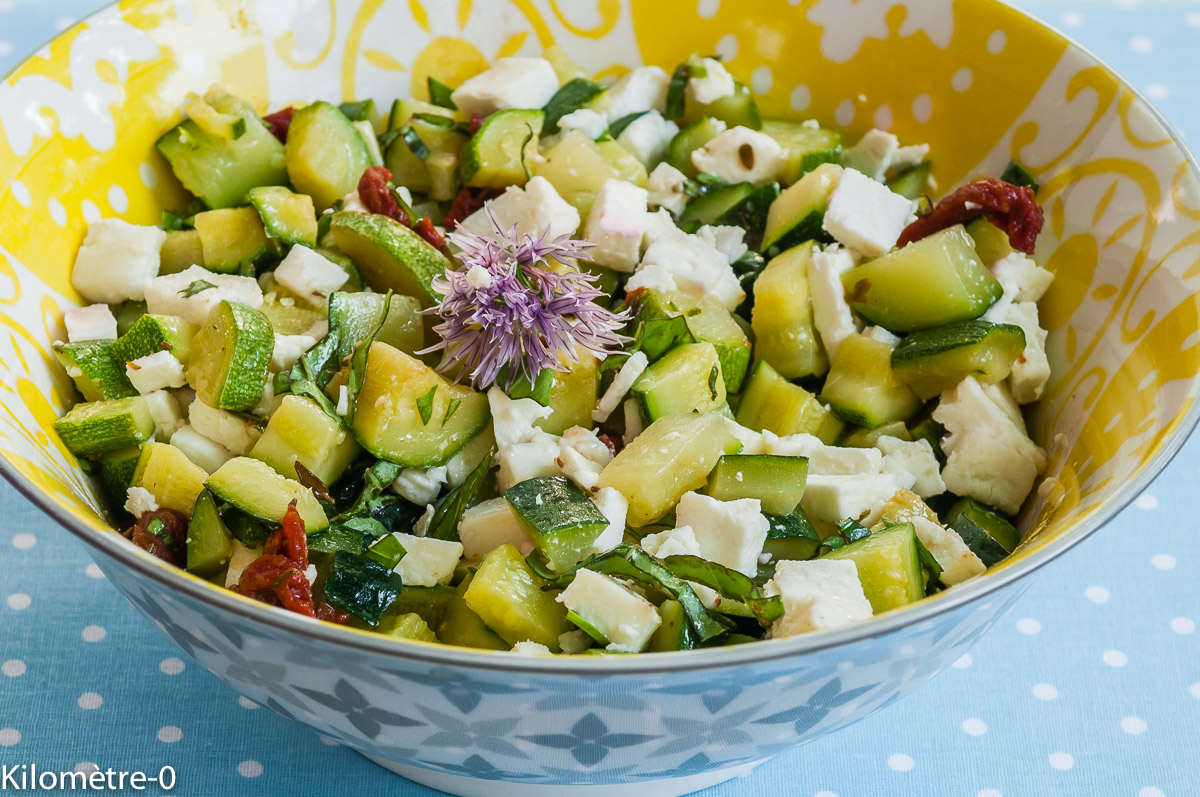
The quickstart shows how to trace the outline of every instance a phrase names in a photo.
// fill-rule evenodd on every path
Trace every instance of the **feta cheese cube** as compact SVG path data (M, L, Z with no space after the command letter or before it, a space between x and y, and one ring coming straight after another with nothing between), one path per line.
M693 152L691 156L692 164L699 172L711 174L732 183L746 182L762 185L779 179L786 164L786 153L775 139L767 135L743 126L737 126L723 132Z
M880 257L894 247L915 208L914 202L894 193L884 185L853 169L846 169L830 197L823 226L837 241L868 258Z
M722 501L690 491L682 497L676 509L677 526L691 526L700 547L703 558L729 567L751 577L757 573L758 557L762 550L771 524L762 514L759 500L750 498L731 501Z
M540 643L529 640L525 640L517 643L512 647L511 652L520 655L530 656L549 655L553 655L549 648Z
M670 77L660 66L643 66L631 70L616 81L600 98L599 104L604 110L609 120L614 121L633 113L652 110L665 111Z
M893 474L902 482L912 479L911 489L923 499L942 494L946 491L946 486L941 476L939 463L931 445L927 440L906 441L886 435L877 439L876 446L883 454L883 472Z
M1014 422L1009 412L985 393L975 377L967 377L952 390L943 394L932 416L948 430L941 444L948 460L941 473L947 489L957 495L971 497L995 507L1005 514L1016 514L1032 488L1033 482L1046 465L1045 453Z
M854 147L843 150L840 160L842 166L854 169L877 181L883 181L899 148L899 140L895 135L878 129L873 129L864 134Z
M639 117L625 127L617 138L617 142L641 161L650 170L665 160L669 143L679 132L678 124L667 120L656 110L652 110Z
M260 308L263 303L263 294L258 282L253 278L227 274L218 274L194 265L184 271L155 278L146 283L144 292L148 313L179 316L194 324L203 324L213 308L223 300L245 304L253 308ZM214 287L204 287L205 283Z
M645 425L640 408L636 399L631 399L626 400L623 404L623 408L625 423L625 427L622 437L623 442L626 446L641 433L645 429Z
M592 415L594 422L601 423L606 421L649 364L648 358L643 351L633 352L622 366L599 401Z
M624 535L629 502L625 496L614 488L606 487L599 490L594 494L593 499L599 509L610 523L593 543L589 550L590 554L604 553L610 550L622 542Z
M900 342L901 338L884 328L879 326L872 326L865 329L862 334L867 337L878 342L881 342L894 347Z
M107 304L95 304L90 306L68 308L64 313L64 321L68 339L71 343L88 340L104 340L117 338L117 321Z
M662 559L671 556L686 555L700 557L702 553L701 548L694 531L690 526L678 526L674 528L647 535L641 539L640 544L644 551L652 556Z
M435 513L435 507L430 503L422 514L414 524L413 533L417 536L427 536L428 529Z
M394 569L401 577L402 583L407 586L418 586L431 587L450 580L465 548L458 542L418 536L398 532L391 535L404 547L405 552Z
M414 504L421 505L431 504L438 496L442 488L447 482L447 466L442 466L423 469L417 468L409 468L403 469L391 485L392 491Z
M641 652L662 621L654 605L608 576L586 569L577 571L573 581L555 600L563 604L599 632L608 641L607 650L632 653Z
M1036 302L1040 300L1054 280L1054 274L1041 267L1032 259L1020 252L1015 252L990 265L993 274L1001 284L1006 298L1013 302Z
M824 443L814 435L803 433L794 434L781 437L768 430L764 430L760 435L762 442L762 450L758 452L741 452L745 453L762 453L780 456L802 456L807 457L824 448Z
M110 304L126 300L140 300L144 298L144 285L158 275L160 264L160 250L166 240L166 233L157 227L130 224L120 219L100 219L89 224L87 234L76 256L72 274L72 282L78 291L90 302Z
M183 365L169 351L159 351L134 360L126 364L126 375L139 393L146 394L166 388L178 388L187 384Z
M578 210L564 200L549 181L540 176L535 176L523 186L509 186L504 193L486 203L500 228L506 231L515 226L519 235L529 234L536 236L544 235L552 239L562 235L575 233L581 223ZM485 210L481 209L466 218L461 225L469 232L479 235L489 235L493 233L492 223Z
M809 561L782 560L777 564L775 574L765 587L765 595L782 597L786 613L772 626L771 637L780 638L813 631L837 628L870 619L873 615L872 608L865 595L855 562L848 560L817 559Z
M642 252L647 251L651 245L666 236L675 234L679 232L674 218L668 210L661 208L659 210L647 214L645 221L645 233L642 244Z
M341 288L349 278L349 273L311 248L296 244L274 271L276 281L285 288L312 305L321 308L327 307L330 295Z
M466 80L452 93L451 98L459 110L468 115L478 113L485 116L500 110L519 108L542 108L559 88L558 77L549 61L543 58L506 57L497 59L491 68Z
M826 446L822 445L819 449L812 449L809 454L809 474L828 475L871 475L883 472L884 458L880 451L872 448L859 448Z
M156 426L156 439L162 442L168 442L176 431L184 426L185 422L178 403L175 397L165 390L160 390L144 394L142 398Z
M349 212L370 213L370 211L363 202L357 189L344 196L343 200L342 211Z
M482 560L487 553L502 545L509 544L517 548L523 557L528 555L535 547L506 500L502 496L484 501L465 510L458 526L459 539L463 547L463 555L467 560L475 562Z
M939 579L945 586L952 586L967 580L986 571L986 567L976 554L971 550L956 531L942 526L926 518L917 516L911 519L918 537L943 569Z
M628 273L633 271L639 260L647 213L648 192L628 182L617 179L608 179L601 185L584 227L584 237L595 246L588 251L588 257L598 264Z
M590 493L595 491L600 474L608 463L612 461L613 455L606 444L600 441L594 431L575 426L565 431L559 440L559 454L555 463L563 473L585 491Z
M766 433L755 431L741 425L731 418L725 417L724 424L726 433L738 439L743 446L738 453L748 455L774 453L768 450L765 438Z
M220 444L202 435L190 424L181 428L172 435L170 440L171 444L178 448L194 463L210 474L216 471L223 464L233 458L233 453Z
M556 463L560 450L558 438L536 427L533 422L551 415L551 408L542 406L530 398L513 400L497 387L492 387L488 393L500 465L498 480L501 492L526 479L542 476L558 475L559 471Z
M246 567L262 555L262 547L250 548L236 540L232 540L233 549L230 556L225 582L226 588L234 588L239 584L242 573Z
M271 372L278 372L290 369L304 352L316 344L317 338L306 334L292 335L282 335L277 333L274 337L274 344L270 364Z
M807 271L811 298L814 323L831 360L835 357L841 343L848 337L858 331L859 326L847 301L841 275L855 266L855 261L852 255L845 249L831 247L814 253L809 262Z
M892 156L890 166L898 174L913 168L927 160L931 147L927 144L900 146Z
M220 444L237 456L245 455L258 440L262 433L253 422L233 413L210 407L198 399L191 403L188 412L191 425L200 434Z
M721 61L711 58L700 58L700 69L694 71L687 84L687 93L690 99L700 104L709 104L734 93L736 89L735 80Z
M678 215L684 209L690 198L685 194L684 189L687 179L685 174L666 162L661 162L649 174L646 185L650 205L666 209L671 213Z
M745 298L745 294L725 255L711 244L698 237L676 229L662 235L648 247L637 270L626 284L627 295L639 289L677 290L697 299L709 298L721 306L731 311L735 310Z
M881 506L903 487L893 474L826 475L810 474L807 480L802 506L810 518L832 522L839 522L848 518L858 520Z
M696 236L722 253L731 265L740 259L750 249L744 241L745 229L741 227L722 225L703 225L695 232Z
M1024 332L1026 345L1021 355L1014 363L1007 380L1013 399L1019 404L1032 403L1040 398L1051 375L1046 349L1047 332L1040 326L1038 307L1035 302L1010 303L1007 299L1002 299L986 312L983 319L996 323L1019 326Z
M566 131L578 130L593 140L603 135L608 130L608 120L605 115L588 108L580 108L560 118L558 122L559 129Z
M135 486L127 489L127 499L123 508L137 519L144 513L157 510L159 506L154 495L143 487Z

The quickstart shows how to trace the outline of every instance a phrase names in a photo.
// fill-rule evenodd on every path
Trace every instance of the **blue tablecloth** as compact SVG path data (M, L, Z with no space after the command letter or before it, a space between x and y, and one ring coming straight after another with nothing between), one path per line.
M905 702L826 740L769 762L750 776L712 789L707 795L958 795L980 797L1071 794L1140 797L1200 794L1200 598L1194 496L1200 462L1199 437L1133 507L1070 554L1039 572L1015 611L951 669ZM32 763L56 770L94 763L119 769L177 769L179 795L228 794L290 795L327 793L433 795L244 700L186 661L105 582L83 546L4 484L0 497L0 764ZM1024 0L1021 5L1082 41L1141 88L1184 133L1200 134L1200 2L1169 2ZM95 0L0 0L0 73L56 32L100 4Z

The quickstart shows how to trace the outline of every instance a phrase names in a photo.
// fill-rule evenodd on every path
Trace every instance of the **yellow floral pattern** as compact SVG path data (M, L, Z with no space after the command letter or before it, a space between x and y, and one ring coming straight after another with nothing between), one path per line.
M1049 474L1021 517L1029 533L1022 556L1082 523L1163 453L1195 404L1200 366L1200 182L1187 155L1145 103L1087 54L996 0L764 0L751 4L729 0L329 0L325 3L285 4L263 0L125 0L67 31L0 84L0 443L6 462L81 522L106 529L92 485L54 435L51 422L74 399L73 388L49 355L49 344L62 336L61 311L79 298L69 282L70 266L89 219L112 216L147 224L184 195L152 143L178 116L179 97L219 82L264 109L299 99L424 96L428 75L456 85L502 55L537 53L557 43L595 75L613 75L642 62L671 65L694 51L721 53L735 74L760 94L765 112L844 127L851 139L873 126L891 128L905 141L931 144L939 183L948 187L971 176L998 173L1011 157L1022 161L1043 181L1048 223L1038 255L1058 277L1042 306L1055 378L1031 418L1031 429L1050 454Z

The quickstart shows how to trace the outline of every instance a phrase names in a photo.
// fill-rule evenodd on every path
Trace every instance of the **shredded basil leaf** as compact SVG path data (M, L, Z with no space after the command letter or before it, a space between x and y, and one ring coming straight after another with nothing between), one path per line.
M675 69L669 84L664 118L669 121L674 121L679 119L683 116L685 103L685 90L693 68L687 63L682 63Z
M431 153L430 149L410 125L406 125L401 129L400 133L406 145L415 156L422 161L425 161Z
M346 510L339 514L335 520L345 521L353 517L370 511L374 508L372 504L379 496L398 476L402 469L400 465L383 460L378 460L365 471L364 476L363 487L358 497Z
M294 463L298 482L309 489L320 501L330 504L334 504L334 499L327 486L323 481L298 459Z
M639 322L632 351L643 351L651 362L656 361L678 345L695 342L685 316L676 316L669 318L662 318Z
M493 447L484 456L475 468L460 485L449 492L436 507L425 534L426 537L444 540L454 540L457 536L457 529L464 511L474 500L482 486L489 470L495 449Z
M456 124L455 120L447 116L438 114L422 113L417 113L412 116L410 120L418 120L432 127L448 130L454 128Z
M452 110L457 110L457 106L452 99L453 88L431 76L427 76L427 85L430 101L432 104Z
M1040 185L1036 178L1024 167L1015 161L1010 161L1009 165L1005 169L1001 177L1003 181L1016 186L1025 186L1031 188L1035 194L1040 190Z
M342 103L338 109L352 122L365 121L369 121L375 109L375 103L373 99Z
M522 374L518 375L506 392L511 399L531 398L544 407L549 405L551 392L555 382L555 370L551 368L546 368L539 372L533 384Z
M346 428L346 420L337 414L336 407L324 391L324 387L331 381L339 366L337 355L340 330L332 329L328 335L303 354L289 370L276 375L274 383L274 394L279 395L289 393L310 398L330 417Z
M666 557L662 562L673 574L685 580L702 584L719 593L723 599L740 602L746 605L764 628L769 626L783 615L784 608L780 597L767 597L751 578L737 571L717 563L694 556L682 555Z
M585 78L574 78L560 87L550 99L543 108L544 116L543 130L549 133L557 132L559 120L563 117L587 105L592 99L605 90L604 85Z
M416 405L423 424L427 426L432 416L434 401L437 389L437 385L433 385L427 392L416 399Z
M527 180L531 179L531 173L526 161L526 153L528 144L536 137L536 134L530 125L526 124L528 133L521 145L521 165Z
M400 137L402 133L401 129L392 129L381 134L378 138L379 145L382 151L386 151L389 146L398 138Z
M352 423L356 407L356 401L365 381L369 351L376 337L386 322L389 312L393 293L390 289L386 294L379 322L372 331L357 344L351 357L347 383L349 405L345 420L347 424Z
M447 408L441 423L443 426L447 423L455 413L463 401L457 397L453 397L448 404Z
M630 124L649 112L650 111L638 111L626 115L616 120L609 125L608 130L608 134L613 138L617 138Z
M918 559L927 576L926 589L927 594L933 594L941 590L940 579L943 569L934 556L919 538L914 536L917 548Z
M211 289L215 289L217 285L202 279L191 282L186 288L178 290L178 294L186 298L190 298L204 291Z
M838 530L847 543L852 543L869 536L871 532L864 526L852 519L847 518L837 524Z
M719 395L718 388L718 381L720 378L720 372L719 365L714 363L708 378L708 386L710 393L711 400L716 401Z

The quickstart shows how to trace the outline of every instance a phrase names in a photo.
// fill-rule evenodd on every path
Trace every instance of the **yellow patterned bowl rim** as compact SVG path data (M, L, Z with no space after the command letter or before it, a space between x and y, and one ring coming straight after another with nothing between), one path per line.
M1133 474L1101 502L1078 514L1054 534L1022 548L995 570L936 596L862 624L752 645L631 657L516 657L500 653L388 638L366 631L321 623L278 610L209 583L151 557L113 533L96 533L95 518L89 519L79 500L53 496L8 450L0 450L0 471L19 491L51 517L104 554L171 589L179 589L204 602L278 630L364 651L473 668L569 674L609 674L721 668L792 656L858 642L926 621L1002 590L1058 557L1114 517L1151 483L1178 452L1200 420L1200 404L1194 401L1196 386L1190 383L1183 409L1139 461ZM1131 106L1168 137L1164 142L1177 150L1179 163L1175 189L1200 195L1200 166L1178 133L1141 93L1082 45L1062 33L999 0L969 0L973 10L1025 33L1033 32L1061 44L1061 54L1073 53L1100 70L1095 80L1123 98L1125 114ZM92 14L50 41L37 52L47 61L65 62L67 51L52 46L116 12L124 16L160 4L164 0L120 0ZM32 56L0 79L0 88L28 69ZM0 408L13 415L6 403L16 393L10 389L0 396ZM44 438L52 417L41 412L39 433ZM597 9L605 16L618 4L600 0ZM5 258L4 241L0 240L0 267L13 270ZM0 179L4 178L6 151L0 147ZM1129 139L1137 140L1123 114L1122 121ZM458 11L471 6L470 0L460 0ZM379 6L385 0L365 0L365 5ZM233 5L251 0L214 0ZM815 0L815 5L834 4L837 0ZM519 6L530 7L528 0L512 0ZM1194 383L1198 377L1194 369L1186 376ZM1200 210L1187 216L1200 222ZM7 186L0 182L0 201ZM410 0L410 8L421 4Z

